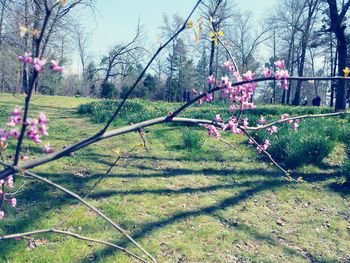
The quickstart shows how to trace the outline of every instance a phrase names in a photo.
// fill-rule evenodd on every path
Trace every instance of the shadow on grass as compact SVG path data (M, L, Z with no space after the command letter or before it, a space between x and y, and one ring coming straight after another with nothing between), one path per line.
M30 186L16 196L18 200L17 208L15 209L6 206L5 211L6 215L5 219L0 221L0 231L1 235L18 233L35 230L38 223L43 219L51 216L52 211L58 212L62 205L71 205L75 203L74 200L67 195L59 191L55 190L53 191L52 187L40 182L33 181ZM10 262L5 258L9 251L16 251L18 248L23 246L23 242L27 241L5 240L0 240L0 262Z
M252 197L257 194L267 190L274 189L291 184L281 179L279 180L269 180L265 182L260 183L256 182L255 186L248 189L242 191L236 195L230 197L223 200L219 202L214 205L203 207L199 209L177 213L165 219L144 224L135 226L136 231L132 235L133 238L137 240L147 237L159 229L166 226L186 219L203 215L212 215L221 210L238 205L239 203ZM99 251L97 260L101 262L107 257L114 255L115 251L114 249L106 248ZM127 241L120 242L120 239L118 245L122 246L126 246L130 245ZM78 262L88 262L88 257Z
M344 197L346 197L350 196L350 183L348 182L341 182L343 183L337 182L333 182L328 185L328 187L329 189L337 193L338 193Z

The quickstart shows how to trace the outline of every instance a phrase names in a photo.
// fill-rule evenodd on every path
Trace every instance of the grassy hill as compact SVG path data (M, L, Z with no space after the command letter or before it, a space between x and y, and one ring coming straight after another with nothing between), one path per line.
M34 169L35 172L82 195L101 177L105 177L88 200L125 228L139 242L161 262L350 262L350 197L339 185L343 179L339 175L339 166L344 154L342 147L335 147L329 157L318 167L309 165L298 168L297 173L307 182L298 184L285 181L278 170L268 162L262 162L253 149L246 147L246 139L239 136L225 136L234 148L206 136L206 131L197 127L193 133L180 126L163 125L145 129L149 151L141 147L127 154L130 149L142 142L137 133L132 133L98 143L75 153L74 157L68 157ZM107 247L53 234L35 236L37 246L34 250L27 249L27 240L0 241L0 262L135 262L131 258ZM0 223L0 235L51 227L60 222L76 204L75 200L53 188L36 181L28 180L25 189L16 196L18 200L17 209L5 207L6 217ZM100 130L101 124L77 113L79 105L89 103L91 99L60 97L34 96L32 107L34 113L45 112L50 120L49 127L50 136L46 139L56 150L71 144ZM104 239L127 248L137 253L135 248L88 209L81 207L63 224L62 228L95 238ZM23 104L23 98L0 93L0 124L6 124L8 112L15 106ZM32 159L41 154L38 146L25 142L24 150ZM199 136L201 138L197 149L189 151L184 142L186 138ZM120 154L124 155L109 175L104 176L105 171ZM24 184L24 179L17 178L16 187Z

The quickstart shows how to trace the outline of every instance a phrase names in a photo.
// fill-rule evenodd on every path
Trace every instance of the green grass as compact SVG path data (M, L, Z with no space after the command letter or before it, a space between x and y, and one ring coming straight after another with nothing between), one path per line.
M87 200L97 206L122 226L161 262L348 262L350 242L350 197L341 187L340 167L336 164L346 155L339 144L322 167L306 166L296 171L308 182L299 184L288 182L281 178L281 173L269 163L260 161L253 150L246 147L245 138L238 136L223 136L237 148L232 148L206 136L206 130L196 129L203 139L201 150L193 152L183 148L182 134L187 130L177 126L162 125L145 129L149 151L140 148L124 157ZM116 156L116 152L125 152L142 141L136 133L131 133L92 145L76 153L74 158L68 157L34 169L35 172L76 192L82 194L102 176ZM110 248L63 236L47 234L35 237L38 247L33 250L27 249L26 240L0 241L0 262L134 262L132 259ZM7 217L0 222L0 234L20 232L49 227L63 219L67 213L77 202L55 189L35 181L31 182L18 196L18 205L16 209L5 207ZM50 119L50 135L45 141L50 143L57 149L74 143L100 130L102 124L92 123L89 118L76 114L77 106L91 101L89 99L75 98L34 96L32 108L34 112L44 111ZM83 235L103 239L125 246L135 252L139 252L118 233L90 211L82 206L62 227ZM0 94L0 123L6 122L8 112L16 105L21 105L22 101L10 95ZM37 147L26 142L24 146L32 159L38 156L40 151ZM23 179L17 177L16 186L22 185Z

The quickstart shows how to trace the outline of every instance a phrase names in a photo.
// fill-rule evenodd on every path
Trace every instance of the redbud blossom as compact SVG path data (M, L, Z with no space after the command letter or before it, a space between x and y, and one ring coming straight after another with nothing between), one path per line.
M223 121L220 116L220 114L217 114L214 119L216 122L223 122Z
M248 119L249 118L244 118L243 121L243 125L241 125L245 128L247 128L249 124Z
M262 124L266 124L267 123L267 119L266 121L265 117L261 116L259 120L259 123Z
M39 114L38 123L44 125L48 123L48 119L47 119L45 114L43 113L41 113Z
M279 60L274 63L279 69L283 69L285 65L285 61L283 60Z
M24 56L19 56L19 60L24 63L27 64L31 64L32 62L32 53L28 52L26 52L25 51Z
M51 60L51 65L50 67L53 71L60 72L64 70L64 67L62 66L58 66L58 61L54 60Z
M213 98L212 94L206 94L203 98L203 99L205 102L209 102L213 100Z
M7 186L7 187L11 189L11 187L12 189L14 185L13 176L11 175L5 178Z
M9 205L13 207L16 207L17 203L17 202L16 198L11 198L9 201Z
M34 58L33 62L34 66L34 68L37 72L41 72L43 68L43 67L46 63L46 60L44 59Z
M30 159L29 158L27 155L24 155L20 156L20 158L22 161L26 161Z
M273 134L278 132L278 128L275 126L270 127L272 128L268 128L268 131L270 135L274 135Z
M270 77L271 76L271 72L269 68L266 68L264 72L264 76L266 77Z
M244 74L243 75L243 79L246 81L251 81L252 80L254 75L256 74L252 73L252 71L248 71Z
M19 133L18 129L14 129L10 130L10 135L16 139L20 138L19 137Z
M214 84L216 81L215 77L212 75L208 77L208 84Z
M49 154L54 152L54 149L49 145L51 144L48 144L44 146L42 150L43 150L44 153Z
M299 126L300 125L296 122L295 121L292 125L292 129L293 131L297 131Z
M227 76L225 76L221 78L223 86L224 85L228 85L229 79L229 77Z

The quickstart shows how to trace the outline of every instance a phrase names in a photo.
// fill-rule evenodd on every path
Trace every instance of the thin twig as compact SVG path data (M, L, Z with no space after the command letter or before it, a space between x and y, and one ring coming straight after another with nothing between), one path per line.
M109 242L101 240L91 238L79 235L79 234L68 231L61 230L53 228L49 229L44 229L21 233L8 235L0 236L0 240L10 239L23 238L39 234L49 233L53 233L60 234L77 238L78 239L96 243L98 243L110 246L122 251L138 260L143 261L141 262L147 263L147 261L146 261L135 254L131 252L124 248Z
M297 182L298 181L290 177L289 172L287 171L277 163L269 153L262 147L259 144L248 132L243 129L245 128L241 128L243 132L249 139L253 141L256 146L267 156L268 156L270 160L274 163L274 165L282 171L287 179L293 181Z
M334 113L318 114L310 114L299 116L287 118L272 122L266 125L253 127L246 127L243 129L248 130L260 130L268 128L274 125L279 124L285 122L296 120L311 118L330 117L338 116L346 114L350 114L350 113L342 112L338 112Z
M149 61L141 73L138 77L135 82L130 88L126 94L123 100L121 101L116 109L104 127L100 132L100 134L104 134L108 128L114 120L120 111L129 96L133 91L141 80L144 75L154 60L162 50L178 36L182 31L186 29L187 24L190 18L197 8L202 1L203 0L198 0L196 4L179 30L172 36L162 45L160 46L156 52Z
M8 164L4 162L0 161L0 163L9 167L10 167L17 172L23 173L36 179L52 186L64 192L78 200L86 206L88 207L96 213L121 233L128 239L137 247L150 258L153 262L157 262L155 258L150 254L140 245L121 227L108 217L102 212L75 193L69 190L64 187L53 182L48 179L28 171L20 169L21 168Z
M134 151L137 146L134 147L126 153L117 157L116 159L105 173L97 181L93 186L91 186L87 193L81 198L85 199L88 198L90 195L102 181L111 171L114 168L118 161L126 155ZM78 203L59 223L54 226L55 228L63 225L70 216L80 207L82 203Z
M215 125L215 122L209 120L197 119L183 118L167 116L168 117L162 117L149 120L112 130L102 135L94 135L75 144L71 146L54 153L40 157L36 159L27 162L18 168L21 169L28 169L33 168L52 161L57 160L87 146L102 140L117 136L131 132L139 130L139 129L163 123L172 122L181 123L185 125L198 124L208 124ZM14 173L14 169L8 168L1 172L0 173L0 180ZM182 106L174 113L183 111L183 110L192 104L187 103ZM329 116L329 114L320 114L316 117L324 117ZM345 114L350 114L350 112L339 112L338 115ZM253 127L248 127L247 130L252 129L257 129ZM199 98L204 97L203 93ZM196 102L198 97L193 101ZM292 118L296 119L299 117L294 117ZM187 105L187 107L183 106Z

